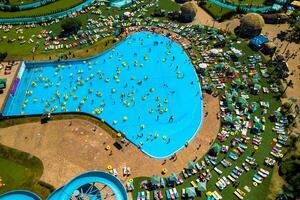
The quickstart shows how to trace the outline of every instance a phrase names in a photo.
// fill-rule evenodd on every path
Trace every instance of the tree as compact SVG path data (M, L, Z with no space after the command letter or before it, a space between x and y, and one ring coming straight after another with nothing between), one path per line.
M61 27L65 33L69 33L70 34L75 33L75 34L79 31L81 26L82 26L82 23L80 19L78 18L68 18L64 19L61 23Z
M242 17L240 21L239 32L240 35L243 36L251 38L256 36L260 34L265 23L264 24L264 20L261 15L260 15L256 13L249 13Z
M7 56L7 52L0 52L0 61L3 61Z
M196 15L197 11L197 9L195 5L192 2L188 2L184 4L181 7L181 15L180 17L182 21L188 23L193 21Z
M291 33L291 40L293 40L295 42L299 42L300 40L300 22L299 24L300 18L300 11L294 11L290 16L288 20L288 22L291 28L292 28Z

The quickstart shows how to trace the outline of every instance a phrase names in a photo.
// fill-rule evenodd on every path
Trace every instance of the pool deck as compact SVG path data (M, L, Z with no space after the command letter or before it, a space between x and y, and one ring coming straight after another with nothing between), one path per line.
M11 74L5 75L5 66L9 63L5 62L1 62L2 65L3 63L3 67L4 68L0 69L0 79L6 78L7 79L6 88L4 90L3 94L0 94L0 113L1 113L3 109L11 87L13 82L16 77L20 67L21 63L22 62L16 61L16 65L13 66L11 72Z
M220 123L216 116L219 109L219 102L217 98L204 94L204 100L205 104L204 111L210 113L204 119L203 124L199 132L187 147L177 153L177 161L167 159L165 165L163 160L159 160L148 157L132 144L125 146L119 151L112 145L115 141L110 135L103 130L97 127L96 131L91 130L96 126L94 124L84 120L76 119L72 120L72 125L69 127L69 120L57 121L51 121L47 124L33 123L14 126L6 128L0 129L0 142L5 145L30 153L40 158L44 165L44 173L41 179L57 187L61 186L73 177L88 170L106 170L107 165L112 165L119 173L119 177L123 182L132 177L158 175L160 175L163 167L168 169L167 176L172 172L180 172L186 165L189 161L200 158L209 150L212 140L215 139L220 127ZM125 165L130 167L132 172L132 176L128 177L121 176L122 169ZM111 146L112 152L104 150L107 145ZM202 145L198 150L199 144Z

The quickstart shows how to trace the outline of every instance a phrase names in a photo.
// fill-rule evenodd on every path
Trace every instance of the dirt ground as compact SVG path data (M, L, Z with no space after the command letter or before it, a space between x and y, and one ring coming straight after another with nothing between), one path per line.
M219 122L216 115L219 110L218 99L204 94L205 109L209 114L205 117L200 131L188 147L177 153L177 161L169 160L163 165L161 164L165 161L151 158L143 153L131 144L127 147L123 146L122 150L118 150L112 145L115 141L110 135L99 128L93 131L95 125L87 121L76 119L72 120L72 125L69 127L69 120L61 121L51 121L46 124L34 123L26 124L5 128L0 130L0 142L5 145L24 151L28 152L40 158L44 165L44 172L41 179L57 187L61 186L75 176L88 170L107 170L107 165L111 165L118 170L120 179L125 182L129 177L124 178L122 175L122 167L129 166L132 172L132 177L158 175L160 175L163 167L168 168L167 176L172 172L179 172L185 167L188 162L196 158L200 158L208 151L211 141L215 139L219 128ZM112 156L110 151L104 150L107 145L112 146ZM197 149L201 143L201 148Z
M0 65L4 67L0 67L0 79L2 79L6 78L7 80L6 87L3 92L3 94L0 94L0 113L2 109L3 109L5 100L6 99L9 92L14 79L15 79L16 76L19 68L20 66L20 62L17 62L15 66L12 67L11 74L5 75L5 66L9 63L5 62L0 62Z

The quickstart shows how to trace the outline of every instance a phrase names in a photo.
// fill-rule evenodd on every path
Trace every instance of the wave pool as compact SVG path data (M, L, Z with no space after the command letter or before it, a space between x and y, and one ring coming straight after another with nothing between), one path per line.
M125 134L127 138L149 156L162 159L172 155L182 148L194 137L202 123L202 94L197 76L190 60L180 45L163 36L147 32L140 32L131 35L126 39L104 53L97 56L83 60L56 62L27 62L21 67L3 111L3 116L9 116L65 112L83 112L91 114L109 124L116 130Z

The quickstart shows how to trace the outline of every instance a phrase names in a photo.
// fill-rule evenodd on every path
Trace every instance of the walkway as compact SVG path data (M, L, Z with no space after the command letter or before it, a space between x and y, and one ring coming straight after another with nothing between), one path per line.
M124 181L128 179L121 176L122 169L125 165L131 167L132 177L145 176L150 176L154 174L160 175L162 167L168 168L168 175L174 171L180 172L186 165L190 161L194 159L196 155L200 158L207 152L210 147L210 142L215 139L219 129L219 122L216 117L216 114L219 110L219 99L205 94L203 99L206 103L204 110L208 112L208 116L204 119L203 124L199 132L191 142L188 147L177 153L177 159L175 162L167 160L165 165L162 165L163 161L150 158L143 153L133 145L125 146L120 150L116 149L113 144L115 141L109 134L99 127L94 131L95 125L84 120L74 119L69 127L69 121L51 121L46 124L34 123L21 125L0 129L0 142L5 145L24 151L28 152L40 158L44 165L44 172L41 180L48 182L56 187L60 187L73 177L88 170L106 170L107 165L112 165L120 173L119 177ZM112 146L112 152L104 150L107 145ZM199 144L202 145L198 150Z

